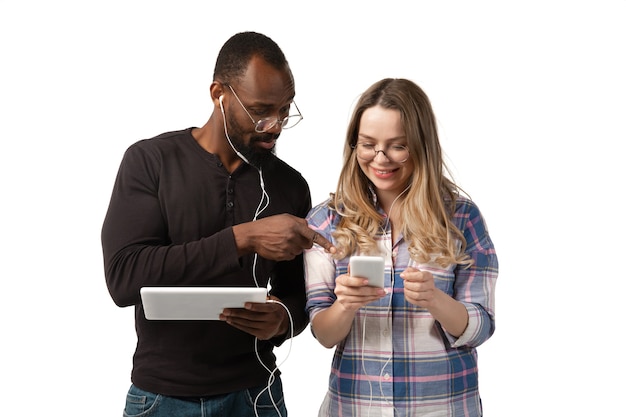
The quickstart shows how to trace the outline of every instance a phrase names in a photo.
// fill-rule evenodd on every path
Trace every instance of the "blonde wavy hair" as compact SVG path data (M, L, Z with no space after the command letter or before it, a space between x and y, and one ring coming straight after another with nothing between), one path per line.
M430 101L422 89L410 80L386 78L375 83L360 96L348 126L344 152L344 160L336 191L331 196L330 205L341 217L334 236L338 250L337 258L343 258L358 251L365 254L376 254L378 250L374 237L381 233L385 218L377 210L372 184L360 168L353 148L357 141L361 117L366 109L376 106L399 111L408 143L410 157L414 164L415 170L404 193L396 200L394 210L400 210L403 222L401 231L407 241L411 258L419 263L435 262L444 267L454 263L469 266L472 262L465 252L466 240L458 228L453 224L452 219L457 199L462 190L445 174L449 172L444 162L438 136L436 121Z

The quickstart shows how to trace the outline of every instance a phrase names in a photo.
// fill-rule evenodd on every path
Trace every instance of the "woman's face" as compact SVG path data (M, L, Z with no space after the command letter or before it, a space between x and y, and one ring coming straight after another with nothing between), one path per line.
M394 198L406 189L414 170L414 165L412 160L406 152L406 161L404 161L403 147L407 147L407 141L401 120L401 116L398 110L384 108L377 105L364 111L360 121L357 142L357 160L361 169L373 184L379 198ZM373 151L377 151L373 159L367 160L359 155L370 153L370 158Z

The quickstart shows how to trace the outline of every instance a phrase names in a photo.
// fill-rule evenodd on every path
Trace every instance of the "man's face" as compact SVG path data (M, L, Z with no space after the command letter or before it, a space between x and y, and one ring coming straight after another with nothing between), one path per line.
M293 80L288 69L278 70L258 58L253 57L244 76L230 86L225 86L226 100L227 105L226 118L229 136L234 147L254 166L260 167L268 161L275 152L275 144L282 130L279 123L263 132L256 132L257 121L267 118L275 118L281 120L288 115L295 94Z
M271 159L270 156L275 153L275 142L280 134L264 133L257 133L249 117L247 123L245 119L241 125L238 120L243 118L231 111L227 114L227 123L229 136L233 145L248 161L252 165L258 168L264 166Z

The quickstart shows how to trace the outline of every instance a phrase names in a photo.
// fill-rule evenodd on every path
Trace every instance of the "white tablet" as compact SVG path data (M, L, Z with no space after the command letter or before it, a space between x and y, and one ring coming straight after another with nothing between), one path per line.
M143 287L140 291L146 319L151 320L218 320L224 308L243 308L246 302L265 303L267 298L267 289L254 287Z

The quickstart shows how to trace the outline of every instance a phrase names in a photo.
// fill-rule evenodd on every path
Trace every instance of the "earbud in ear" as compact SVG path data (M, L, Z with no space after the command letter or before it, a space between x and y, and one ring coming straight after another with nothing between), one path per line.
M219 98L220 103L222 103L223 99L223 95L220 95Z

